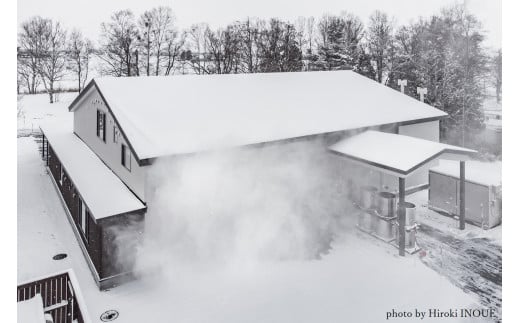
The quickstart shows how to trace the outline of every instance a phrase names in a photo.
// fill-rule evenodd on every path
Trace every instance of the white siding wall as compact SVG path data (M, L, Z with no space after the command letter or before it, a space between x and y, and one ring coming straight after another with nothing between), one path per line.
M401 135L405 135L438 142L440 137L439 121L429 121L431 122L426 122L401 126L397 127L389 126L385 128L375 128L374 130L393 133L397 130L397 133ZM376 186L382 190L389 191L398 191L398 177L374 170L368 170L371 175L370 185ZM434 160L423 167L406 179L406 187L409 188L428 183L428 168L438 165L438 161Z
M125 144L128 148L129 146L121 134L118 137L117 142L114 142L114 127L117 127L112 115L110 114L101 97L94 87L91 91L80 103L80 107L74 111L74 131L105 164L142 200L145 201L145 185L147 166L140 167L132 153L131 164L131 171L127 170L121 163L121 144ZM106 113L106 142L103 142L96 134L97 109Z
M402 126L399 127L398 133L400 134L432 141L439 142L440 138L440 134L439 121L426 122ZM433 160L435 161L430 162L417 171L406 179L406 186L407 188L428 183L428 172L429 168L433 167L438 165L438 160ZM397 182L397 178L396 180L391 182Z
M408 125L400 126L398 132L399 134L404 135L415 137L432 141L439 142L440 135L439 130L440 132L439 125L439 120L414 124Z

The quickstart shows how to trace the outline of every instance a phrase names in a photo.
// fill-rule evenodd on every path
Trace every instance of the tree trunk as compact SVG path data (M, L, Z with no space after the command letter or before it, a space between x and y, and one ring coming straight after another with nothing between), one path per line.
M156 60L156 68L155 75L157 76L159 75L160 61L160 48L158 48L158 52L156 58L157 62Z
M35 94L35 90L36 76L35 74L32 75L31 84L29 84L29 93L31 94Z
M81 93L82 88L81 83L81 62L79 62L78 67L78 93Z

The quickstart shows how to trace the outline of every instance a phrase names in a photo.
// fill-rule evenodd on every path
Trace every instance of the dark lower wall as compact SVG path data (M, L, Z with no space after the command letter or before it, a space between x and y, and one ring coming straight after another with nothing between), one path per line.
M137 249L141 241L144 228L144 212L123 214L95 221L87 205L87 234L83 233L81 226L81 208L82 202L81 193L76 188L72 179L68 175L54 151L49 143L48 148L48 166L61 194L78 233L79 239L85 248L101 282L97 282L102 286L104 279L130 272L134 269ZM110 279L110 284L120 281L117 279ZM112 287L107 285L101 288Z
M103 277L102 256L102 247L101 228L94 220L90 212L87 215L87 234L83 234L80 221L80 213L81 195L74 185L73 180L68 175L65 168L63 170L63 178L62 175L62 165L58 157L55 153L50 144L48 145L48 166L62 196L66 206L79 234L81 241L79 241L86 249L91 261L100 277Z

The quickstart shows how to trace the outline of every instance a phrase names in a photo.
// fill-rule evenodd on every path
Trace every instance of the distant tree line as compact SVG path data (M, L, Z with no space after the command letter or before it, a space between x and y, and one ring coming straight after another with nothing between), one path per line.
M417 87L427 87L426 102L448 113L449 117L442 126L444 136L462 131L462 142L466 129L480 129L483 123L482 104L485 94L485 84L494 84L497 100L501 100L501 50L492 53L483 48L484 34L481 23L462 6L444 8L437 14L400 27L384 12L376 11L370 16L366 27L359 17L352 14L326 15L318 19L313 17L299 18L293 22L273 18L267 20L252 18L234 22L222 28L214 29L203 23L196 24L185 30L179 30L172 9L168 7L157 7L143 13L137 17L129 10L114 11L109 21L102 23L97 48L76 29L69 33L57 22L37 16L22 23L18 47L18 72L19 90L34 94L42 84L52 103L56 83L60 81L68 70L76 78L78 92L82 90L89 75L93 56L101 62L97 67L100 74L120 77L183 74L214 74L337 70L350 69L395 89L399 88L398 79L406 79L408 83L405 93L418 98Z

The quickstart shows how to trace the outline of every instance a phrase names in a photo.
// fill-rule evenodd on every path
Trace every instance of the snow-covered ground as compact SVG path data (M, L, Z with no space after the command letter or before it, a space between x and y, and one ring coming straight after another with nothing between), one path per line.
M21 99L18 103L19 111L19 116L17 122L18 132L18 136L23 136L39 130L39 126L42 122L46 122L50 121L55 122L65 122L72 123L72 113L69 113L67 108L72 101L77 95L77 93L60 93L56 95L58 101L53 104L49 104L49 98L47 94L23 95Z
M465 230L461 231L459 228L459 222L456 218L443 215L428 208L428 190L422 190L407 197L407 201L414 203L417 208L417 221L420 223L442 231L458 239L485 238L491 240L494 245L502 246L502 226L500 225L484 231L481 227L467 223Z
M502 313L502 226L500 225L488 230L484 230L477 226L467 223L464 231L459 230L459 223L457 219L437 213L427 207L428 191L420 191L408 197L408 200L416 204L417 208L416 212L417 220L421 225L417 235L417 242L424 252L421 259L425 264L447 278L462 289L477 296L481 305L486 308L492 308L498 313ZM500 175L500 169L495 162L485 166L478 163L478 169L497 170ZM488 179L494 176L486 175Z
M389 311L427 311L435 308L445 310L464 307L481 308L476 297L464 292L447 278L426 266L418 256L399 257L395 248L352 229L349 219L345 217L345 226L333 244L330 252L319 260L278 262L242 268L179 268L170 281L158 281L153 274L104 292L99 291L93 280L57 194L38 154L38 146L34 137L20 136L18 143L18 282L72 267L76 274L91 317L97 322L104 311L111 309L119 311L118 322L385 322ZM28 122L34 127L43 119L53 118L64 122L71 121L70 114L66 112L67 102L74 98L62 95L60 103L52 106L46 103L47 96L25 96L22 103L26 112L26 122L20 128L29 129ZM476 322L471 319L443 318L442 322ZM68 253L67 259L56 261L51 257L58 253ZM395 319L390 322L414 322L415 318ZM424 322L438 322L440 319L425 319Z

